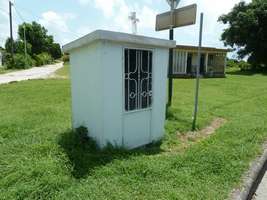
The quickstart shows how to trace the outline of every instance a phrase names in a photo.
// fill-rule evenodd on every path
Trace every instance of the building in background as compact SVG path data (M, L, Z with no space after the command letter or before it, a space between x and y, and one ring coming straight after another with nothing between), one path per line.
M196 73L197 62L198 52L198 46L192 46L178 45L174 48L173 65L173 77L180 78L190 77L194 77ZM201 47L201 52L200 75L204 77L225 77L225 73L226 61L228 49L222 49L207 47Z

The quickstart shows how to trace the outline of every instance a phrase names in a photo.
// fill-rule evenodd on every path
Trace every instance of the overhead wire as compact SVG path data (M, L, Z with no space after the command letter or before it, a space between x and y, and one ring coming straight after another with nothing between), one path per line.
M15 10L16 14L20 19L22 22L26 22L26 21L22 16L16 7L15 4L13 6Z

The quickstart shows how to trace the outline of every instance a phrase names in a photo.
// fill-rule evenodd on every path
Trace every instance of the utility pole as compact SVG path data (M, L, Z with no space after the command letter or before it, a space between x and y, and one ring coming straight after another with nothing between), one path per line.
M26 33L25 27L25 23L23 24L24 34L24 47L25 59L27 55L27 47L26 39L26 35L25 31Z
M9 3L9 13L10 27L10 33L11 47L11 51L12 61L14 57L14 46L13 41L14 43L13 39L13 35L12 24L12 8L13 4L10 0Z
M201 55L202 39L203 23L203 19L204 15L202 12L200 18L200 23L199 38L198 55L198 62L196 70L196 82L195 99L195 104L193 118L192 130L194 131L196 127L197 116L198 108L198 103L199 89L199 85L200 77L199 72L200 74Z

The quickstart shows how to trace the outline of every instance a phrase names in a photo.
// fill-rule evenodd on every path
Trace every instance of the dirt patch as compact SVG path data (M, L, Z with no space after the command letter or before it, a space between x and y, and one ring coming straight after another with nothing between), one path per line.
M215 133L215 131L226 123L226 120L222 118L215 118L211 123L211 124L204 128L198 131L191 131L183 133L177 132L177 136L180 142L182 143L177 147L173 147L169 149L169 153L174 152L172 153L177 152L185 150L190 146L194 144L207 138L214 133Z
M184 133L177 132L177 135L179 139L183 142L187 142L200 140L207 137L211 135L226 122L226 120L222 118L217 118L213 120L209 126L205 127L205 128L198 131L191 131Z
M177 140L181 143L178 145L171 145L165 152L166 155L173 154L182 153L192 145L193 145L203 140L208 138L210 136L215 133L215 131L224 125L227 121L226 119L220 118L215 118L209 125L202 129L197 131L190 131L182 133L178 132L176 134L177 136Z

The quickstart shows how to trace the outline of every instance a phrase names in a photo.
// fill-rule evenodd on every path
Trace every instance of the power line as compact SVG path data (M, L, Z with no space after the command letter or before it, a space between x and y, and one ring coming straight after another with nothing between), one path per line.
M17 15L21 20L22 22L26 22L26 21L22 16L16 7L14 3L13 6L15 9Z
M27 8L23 7L22 7L18 4L16 2L16 9L18 10L19 9L23 10L27 12L27 14L30 14L33 18L38 19L40 18L35 16L39 16L38 15Z
M27 46L26 33L26 29L25 24L23 24L23 29L24 43L24 50L25 58L27 55ZM18 10L14 4L13 8L14 6L17 15L21 20L23 23L25 23L26 22Z

